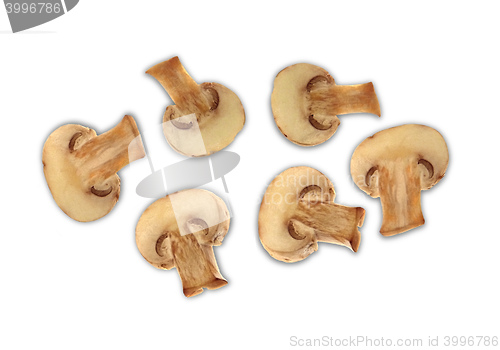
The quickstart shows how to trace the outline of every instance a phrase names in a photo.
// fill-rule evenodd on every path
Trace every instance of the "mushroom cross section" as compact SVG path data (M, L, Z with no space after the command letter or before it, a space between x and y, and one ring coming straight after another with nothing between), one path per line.
M221 276L212 247L220 245L229 228L230 216L227 208L223 200L211 192L200 189L190 189L177 192L157 200L146 209L140 218L136 227L136 243L141 254L150 264L159 269L168 269L177 268L182 283L184 295L190 297L201 293L203 288L216 289L226 285L227 281Z
M119 124L112 129L98 136L94 130L80 125L70 124L59 127L49 136L44 145L42 159L46 181L54 199L59 207L69 216L77 221L86 222L96 220L109 213L116 203L120 193L120 179L116 173L122 168L131 162L145 156L144 150L138 129L134 119L130 116L125 116Z
M197 84L184 68L177 56L151 67L146 73L151 75L158 80L170 96L175 105L168 106L163 118L163 129L165 137L174 150L183 155L196 157L209 155L226 147L232 142L245 123L245 115L243 107L237 95L223 85L216 83L207 83Z
M260 209L258 222L260 239L263 246L273 258L286 262L294 262L302 260L318 249L318 242L327 242L345 246L357 252L360 242L360 233L358 229L363 223L365 212L364 208L344 206L334 203L335 193L333 185L327 177L317 170L309 167L302 166L289 168L277 176L268 187L263 198Z
M351 175L357 186L372 197L380 197L383 214L383 220L380 232L385 236L390 236L404 232L424 224L424 219L421 209L420 190L426 190L437 184L445 174L449 158L446 142L440 133L434 129L424 125L408 124L383 130L367 138L357 147L352 156L351 163Z
M353 85L336 85L334 80L326 70L312 64L300 63L289 66L282 70L275 78L271 100L272 110L276 124L283 135L296 144L303 146L313 146L325 142L334 134L340 123L338 115L353 113L370 113L380 116L380 109L377 97L372 83Z

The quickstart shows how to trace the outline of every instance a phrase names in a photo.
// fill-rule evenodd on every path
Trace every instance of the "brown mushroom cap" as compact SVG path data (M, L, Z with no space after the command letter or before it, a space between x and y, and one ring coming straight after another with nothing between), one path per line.
M340 123L337 115L362 112L372 113L380 116L380 108L373 87L372 83L356 85L336 85L334 80L326 70L315 65L300 63L287 67L278 73L274 81L274 86L271 98L272 110L275 121L282 134L291 141L302 146L313 146L325 142L335 133Z
M168 142L174 150L183 155L194 157L205 156L217 152L230 144L242 128L245 122L245 113L240 100L236 94L221 84L215 83L207 83L197 84L190 76L180 62L178 57L174 57L169 60L157 64L146 72L156 78L168 92L175 104L167 107L166 111L163 117L163 131Z
M352 208L334 204L335 192L332 184L329 179L317 170L309 167L294 167L286 170L276 177L268 187L262 201L259 214L259 234L262 245L274 258L287 262L294 262L304 259L318 249L317 241L323 241L343 245L356 251L359 245L360 237L357 227L362 225L365 211L361 208Z
M182 280L185 296L191 296L201 293L202 288L215 289L228 283L220 274L213 252L212 246L220 245L229 228L230 218L228 210L223 200L209 191L198 189L190 189L177 192L157 200L146 209L140 218L136 228L136 243L141 254L150 264L159 269L169 269L176 267Z
M57 205L69 216L78 221L86 222L96 220L107 214L114 206L119 198L120 190L120 180L116 172L131 161L141 158L145 155L136 124L132 117L126 116L115 128L99 136L91 129L80 125L70 124L61 126L51 134L44 144L42 159L46 181Z
M379 190L376 179L379 167L389 163L406 162L410 160L418 164L421 171L421 189L426 190L438 183L445 173L448 165L449 157L447 146L445 140L439 132L428 126L416 124L407 124L383 130L364 140L355 150L351 159L351 175L357 186L371 196L375 198L379 196ZM371 176L375 178L370 181Z

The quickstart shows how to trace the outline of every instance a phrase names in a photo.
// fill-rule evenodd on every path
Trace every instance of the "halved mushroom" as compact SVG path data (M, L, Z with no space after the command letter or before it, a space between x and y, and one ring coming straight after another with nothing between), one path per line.
M86 222L96 220L107 214L114 206L119 198L120 190L120 179L116 173L122 168L131 162L145 156L137 125L131 116L125 116L119 124L112 129L98 136L94 130L80 125L70 124L61 126L49 136L44 145L42 159L46 181L54 199L60 208L69 216L77 221Z
M163 129L165 137L174 150L183 155L196 157L208 155L223 149L232 142L245 123L245 115L243 107L237 95L223 85L216 83L203 83L198 85L186 71L177 57L173 57L167 61L157 64L146 72L156 78L169 94L175 105L168 106L163 118Z
M357 252L360 242L360 233L357 228L363 225L365 210L360 207L348 207L334 203L335 193L334 188L329 179L316 169L302 166L289 168L276 177L268 187L262 201L259 214L259 235L262 244L271 256L278 260L286 262L295 262L304 259L318 249L317 242L327 242L345 246Z
M284 68L275 78L271 101L274 118L278 127L285 137L297 144L303 146L313 146L324 142L330 138L335 132L340 123L337 115L353 113L370 113L380 116L380 108L372 83L356 85L336 85L334 80L326 70L315 65L300 63Z
M352 156L351 163L351 175L357 186L372 197L380 197L383 211L383 220L380 232L385 236L390 236L404 232L424 224L424 219L421 209L420 194L421 190L427 190L436 184L445 174L449 158L446 142L439 132L432 128L424 125L408 124L383 130L367 138L357 147Z
M157 200L146 209L140 218L136 228L136 243L141 254L150 264L159 269L170 269L176 267L181 279L184 295L188 297L196 295L202 292L203 288L216 289L226 285L227 281L220 274L215 258L212 246L220 245L229 228L230 218L228 210L223 200L211 192L199 189L190 189L174 193Z

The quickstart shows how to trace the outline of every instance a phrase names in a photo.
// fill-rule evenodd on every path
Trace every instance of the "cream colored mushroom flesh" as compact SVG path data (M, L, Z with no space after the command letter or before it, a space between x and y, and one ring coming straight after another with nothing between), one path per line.
M188 189L171 194L154 202L144 212L140 218L136 227L136 243L141 254L150 264L159 269L168 269L176 268L181 279L184 296L189 297L202 293L203 289L216 289L228 284L220 273L212 247L220 245L229 228L230 218L229 212L223 200L211 192L200 189Z
M351 175L357 186L372 197L380 197L383 214L383 220L380 232L386 236L392 236L425 224L421 208L421 190L429 189L439 182L444 175L448 165L449 156L446 142L440 133L431 127L415 124L408 124L383 130L367 138L357 147L352 156L351 163Z
M363 223L365 212L363 208L357 207L348 207L334 203L335 195L334 187L328 178L316 169L302 166L289 168L277 176L267 188L261 203L258 222L260 240L263 246L271 256L278 260L286 262L294 262L302 260L318 249L318 242L327 242L345 246L357 252L360 242L360 233L358 229Z
M219 83L207 83L197 84L184 68L177 56L158 64L145 72L156 78L168 93L175 104L167 107L163 120L163 129L165 137L174 150L181 154L192 157L197 157L209 155L223 149L231 143L242 128L245 122L245 115L243 107L237 95L229 89Z
M313 146L325 142L335 133L340 123L338 115L353 113L370 113L380 116L380 108L372 83L353 85L337 85L331 75L324 69L311 64L299 63L290 66L282 70L276 77L274 81L274 87L271 98L272 110L275 121L279 129L286 138L295 143L302 146Z
M94 130L80 125L70 124L61 126L50 135L44 145L42 159L46 181L56 203L66 214L77 221L86 222L96 220L109 213L118 200L120 192L120 179L116 173L122 168L131 162L145 156L143 146L137 126L133 118L126 115L119 124L109 131L98 136Z

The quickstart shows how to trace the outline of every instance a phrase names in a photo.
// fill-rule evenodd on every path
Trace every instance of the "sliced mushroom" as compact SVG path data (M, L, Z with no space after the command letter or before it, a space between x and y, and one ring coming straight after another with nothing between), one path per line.
M295 262L304 259L319 248L316 242L327 242L345 246L357 252L360 242L360 233L357 228L363 225L365 210L359 207L348 207L334 203L335 193L333 186L329 179L320 172L312 168L301 166L287 169L275 178L268 187L262 201L259 214L259 235L262 244L273 258L286 262Z
M202 292L203 288L216 289L226 285L227 281L220 274L215 258L212 246L220 245L229 228L230 218L228 210L223 200L209 191L198 189L191 189L178 192L157 200L146 209L140 218L136 228L136 243L141 254L150 264L159 269L171 269L176 266L182 282L184 295L188 297L196 295Z
M69 216L78 221L86 222L98 219L107 214L114 206L118 199L120 191L120 179L116 173L122 168L131 162L145 156L137 125L131 116L125 116L119 124L112 129L98 136L94 130L80 125L70 124L61 126L49 136L44 145L42 159L46 181L54 199L60 208Z
M383 211L383 222L380 231L384 236L390 236L404 232L424 224L424 218L421 210L420 191L428 189L435 185L445 174L449 158L446 142L439 132L432 128L424 125L408 124L387 129L379 132L369 137L360 144L353 153L351 161L351 175L357 186L372 197L380 197Z
M380 108L372 83L356 85L336 85L334 80L327 71L315 65L300 63L285 68L275 78L271 101L274 118L277 125L283 135L293 142L302 146L313 146L324 142L330 138L335 132L340 123L337 115L353 113L370 113L380 116Z
M196 157L209 155L226 147L232 142L245 123L245 115L243 107L237 95L223 85L216 83L207 83L197 84L186 71L177 57L173 57L167 61L157 64L146 72L156 78L169 94L175 104L167 107L163 120L163 131L168 142L174 150L183 155Z

